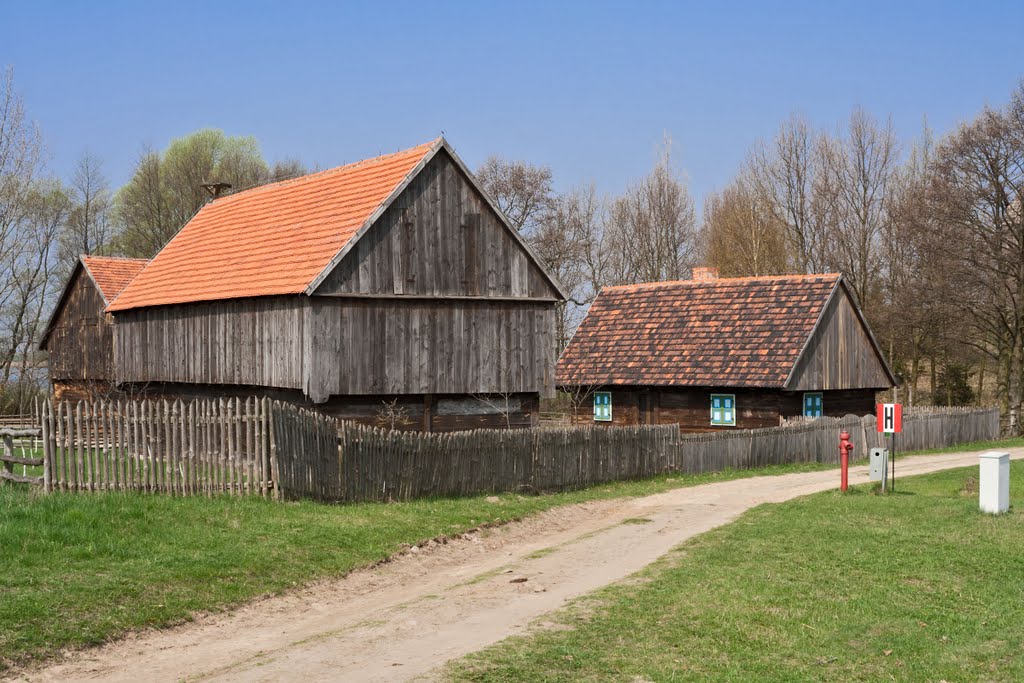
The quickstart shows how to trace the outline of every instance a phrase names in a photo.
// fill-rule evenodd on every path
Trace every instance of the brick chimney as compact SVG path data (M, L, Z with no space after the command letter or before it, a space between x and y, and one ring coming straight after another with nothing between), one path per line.
M718 268L712 267L694 267L692 270L692 280L697 281L708 281L717 280L719 275Z

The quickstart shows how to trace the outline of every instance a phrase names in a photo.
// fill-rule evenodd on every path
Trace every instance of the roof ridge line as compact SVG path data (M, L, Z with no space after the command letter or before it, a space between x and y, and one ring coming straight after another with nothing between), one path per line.
M361 165L400 155L419 148L435 144L441 138L436 138L431 141L419 144L387 154L381 154L374 157L369 157L353 162L284 179L258 185L227 194L217 199L226 200L270 188L278 188L301 181L334 173L347 169L355 168ZM216 199L207 204L208 205L215 203Z
M151 260L151 258L137 257L133 257L114 255L81 254L80 258L117 260L134 261L142 261L147 262Z
M756 276L722 277L705 280L687 279L658 281L650 282L613 285L607 285L601 288L603 292L609 290L627 291L632 289L666 287L682 285L710 285L737 282L756 281L789 280L826 279L835 279L841 277L841 273L814 273L812 274L792 274Z

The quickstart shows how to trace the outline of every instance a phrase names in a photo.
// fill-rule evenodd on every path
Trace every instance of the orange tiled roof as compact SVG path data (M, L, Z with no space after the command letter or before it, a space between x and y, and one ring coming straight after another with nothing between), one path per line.
M82 255L81 259L100 291L105 301L112 302L118 295L143 269L150 260L144 259Z
M107 309L111 311L150 306L232 298L302 293L321 273L377 209L438 144L440 139L400 152L232 194L208 203L181 229Z
M559 385L707 386L783 388L839 278L839 274L666 282L603 288L557 363L556 376Z

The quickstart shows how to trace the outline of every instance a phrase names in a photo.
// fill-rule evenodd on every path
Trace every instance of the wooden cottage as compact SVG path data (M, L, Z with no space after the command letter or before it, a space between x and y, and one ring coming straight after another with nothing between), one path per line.
M872 414L876 392L893 387L895 380L852 293L840 274L719 279L711 269L695 269L696 280L604 287L557 363L557 381L583 409L576 414L600 424L641 424L678 423L686 432L777 426L783 418Z
M49 373L55 396L59 399L81 399L105 396L114 392L113 341L112 319L105 309L149 261L142 259L90 256L82 256L70 276L41 338L40 349L48 351Z
M263 394L317 407L324 412L372 424L437 431L489 426L526 426L536 423L539 397L554 395L555 307L564 294L444 138L411 149L218 198L203 207L105 309L113 318L113 376L119 390L183 397Z

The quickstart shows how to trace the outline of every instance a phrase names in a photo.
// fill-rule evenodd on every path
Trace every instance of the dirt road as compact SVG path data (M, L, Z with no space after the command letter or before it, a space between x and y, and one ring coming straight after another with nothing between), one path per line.
M558 508L499 529L481 532L444 544L429 545L389 563L281 597L256 602L231 613L211 616L173 629L144 633L103 647L71 655L66 661L23 674L21 680L38 681L382 681L431 680L443 663L523 631L533 621L570 600L636 572L688 538L728 522L755 505L785 500L838 486L838 471L751 478L679 489L639 499L599 502ZM913 457L897 462L897 475L904 476L978 464L977 453ZM867 467L851 469L851 484L867 480ZM1011 457L1024 458L1024 449L1014 449ZM650 522L623 524L630 519Z

